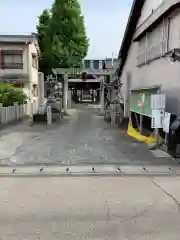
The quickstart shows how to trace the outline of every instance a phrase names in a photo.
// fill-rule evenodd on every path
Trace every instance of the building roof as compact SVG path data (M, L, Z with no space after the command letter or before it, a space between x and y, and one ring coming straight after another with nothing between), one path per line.
M0 43L22 43L27 44L33 42L35 40L37 40L37 38L35 34L30 34L32 35L0 35Z
M124 66L126 59L128 55L128 53L132 40L133 36L135 32L137 23L141 13L142 8L144 4L145 0L134 0L132 6L129 17L128 22L126 27L125 32L120 49L118 57L120 60L120 67L118 72L119 74L120 75Z

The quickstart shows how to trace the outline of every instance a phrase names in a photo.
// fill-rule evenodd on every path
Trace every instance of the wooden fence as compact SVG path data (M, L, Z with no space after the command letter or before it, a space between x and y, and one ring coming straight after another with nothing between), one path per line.
M28 103L23 105L19 105L16 103L12 106L7 107L3 107L1 103L0 106L0 125L3 124L7 124L12 122L15 121L22 119L29 116L32 117L33 115L33 114L37 113L38 107L37 101L32 101L34 102L28 102Z

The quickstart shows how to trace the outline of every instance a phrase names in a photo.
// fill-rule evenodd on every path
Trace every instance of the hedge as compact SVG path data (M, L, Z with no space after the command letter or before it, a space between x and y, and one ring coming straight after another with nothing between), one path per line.
M25 104L27 101L27 97L25 93L24 93L22 89L18 89L13 86L10 84L0 84L0 102L3 106L7 107L8 106L12 106L16 101L19 104Z

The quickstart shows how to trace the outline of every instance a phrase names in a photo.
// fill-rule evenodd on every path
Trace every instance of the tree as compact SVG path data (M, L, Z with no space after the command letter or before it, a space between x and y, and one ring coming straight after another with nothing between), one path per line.
M38 37L38 41L40 49L41 54L40 57L40 71L44 72L46 75L51 69L51 65L49 64L48 55L47 57L48 50L46 50L47 45L48 45L47 41L48 39L47 35L50 22L51 18L51 15L49 10L47 9L45 9L39 17L39 22L37 26Z
M41 52L42 50L43 62L47 63L53 67L69 68L72 67L79 67L82 61L87 54L88 50L88 40L86 36L85 28L84 23L84 19L81 13L80 5L77 0L55 0L51 10L51 14L45 10L43 12L39 19L39 24L37 27L40 46Z

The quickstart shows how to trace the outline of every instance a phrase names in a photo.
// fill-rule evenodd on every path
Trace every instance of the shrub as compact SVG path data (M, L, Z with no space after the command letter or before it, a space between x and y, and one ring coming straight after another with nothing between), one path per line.
M4 107L5 106L12 106L16 101L19 104L23 104L27 102L27 97L25 93L24 93L22 89L18 89L13 86L10 84L0 84L0 103L2 103Z

